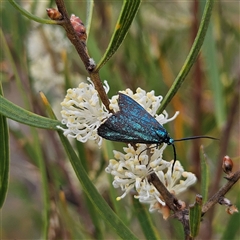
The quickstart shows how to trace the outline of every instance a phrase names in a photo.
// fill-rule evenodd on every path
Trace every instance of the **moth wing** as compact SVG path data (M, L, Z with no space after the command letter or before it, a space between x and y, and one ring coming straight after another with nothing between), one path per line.
M142 131L149 136L149 139L155 139L157 142L157 138L160 143L161 141L160 137L161 138L165 137L166 134L168 134L165 128L150 114L138 103L130 97L124 94L120 93L119 94L119 106L121 114L122 115L126 116L128 119L128 123L132 126L135 122L136 126L137 124L143 128L135 129L141 132Z
M151 115L139 104L130 97L124 94L119 93L119 105L120 111L113 115L105 122L99 127L98 131L99 135L105 138L110 140L123 142L146 143L161 143L162 141L161 136L159 136L159 131L164 137L166 133L167 134L166 130L161 126L161 124L157 122L155 118Z
M125 115L126 117L134 119L137 122L145 124L147 123L156 128L156 129L163 128L161 124L150 114L138 103L130 97L124 94L120 93L119 94L119 98L118 102L121 114L121 115Z
M109 140L121 142L136 142L136 138L130 134L122 133L109 127L108 125L104 123L98 129L98 134L104 138Z

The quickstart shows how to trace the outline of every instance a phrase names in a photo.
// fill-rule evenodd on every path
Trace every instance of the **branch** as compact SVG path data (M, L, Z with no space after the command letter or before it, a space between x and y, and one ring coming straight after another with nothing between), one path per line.
M217 203L218 203L219 199L225 195L232 187L240 178L240 170L237 170L230 178L226 178L228 179L228 182L215 194L204 204L202 208L202 212L203 214L207 212L211 207Z
M185 239L192 239L190 235L189 218L189 210L185 208L183 209L179 201L174 195L170 193L164 185L159 179L155 173L153 173L148 177L148 181L152 183L154 186L159 192L163 198L167 206L174 212L173 217L176 218L182 223L185 235Z
M62 20L57 23L62 26L65 30L67 34L67 36L72 43L76 49L88 72L92 81L93 81L95 87L103 103L110 112L112 112L113 111L109 109L109 105L110 103L108 97L105 91L101 80L98 71L94 71L95 67L95 64L93 60L89 55L87 49L85 41L81 41L78 36L72 25L67 11L63 0L55 0L58 10L62 15Z
M72 43L76 49L85 66L88 71L92 71L93 69L93 68L90 64L90 57L87 52L86 49L85 43L79 40L79 39L72 25L67 11L63 0L56 0L56 4L58 8L58 10L62 15L62 21L59 22L59 23L65 30L67 34L67 36Z
M151 182L154 186L159 192L163 198L168 207L174 212L175 212L181 208L181 206L178 201L179 200L175 198L173 194L170 193L164 185L159 179L155 173L152 173L152 174L148 176L148 180L150 184Z

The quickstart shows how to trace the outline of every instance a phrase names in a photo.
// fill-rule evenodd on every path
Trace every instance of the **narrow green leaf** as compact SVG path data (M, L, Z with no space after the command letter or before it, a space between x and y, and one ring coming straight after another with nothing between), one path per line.
M95 206L91 201L90 202L88 196L84 191L84 195L87 207L93 222L95 229L95 237L96 235L97 239L101 239L103 238L101 228L100 222L101 218L99 220L99 216L97 216L97 214ZM86 171L86 175L88 170L87 167L87 160L85 156L85 152L84 149L83 144L76 140L76 146L80 157L79 161L81 161L81 168L82 168ZM52 119L56 119L55 113L54 113L48 100L42 91L40 94L42 101L46 108L46 110L48 114Z
M42 148L38 133L36 128L31 128L31 131L33 139L34 148L36 156L36 160L38 165L41 177L41 195L43 203L42 204L42 218L43 222L42 227L42 239L46 239L48 238L48 234L50 230L50 213L49 209L51 208L50 206L50 202L49 185L48 181L47 170L43 155Z
M161 239L156 229L151 220L149 213L146 209L146 206L145 206L139 202L140 201L133 198L133 204L136 215L141 226L141 228L146 238L146 239L150 239L152 240L156 239L157 240Z
M16 1L12 0L8 0L11 5L12 3L13 7L14 7L19 11L25 16L30 19L40 23L47 24L58 24L57 21L46 19L40 18L34 15L27 11L18 4L17 5Z
M104 55L98 64L95 70L98 71L112 56L117 50L118 49L125 38L132 23L140 6L141 2L141 0L124 0L123 6L116 25L115 30L113 34L107 49Z
M92 183L83 167L81 162L78 158L67 138L63 136L62 132L58 131L59 135L60 138L68 156L74 170L86 194L99 213L102 217L122 239L137 239L137 238L127 227L121 220L112 210L98 192L95 187Z
M95 229L95 235L96 239L104 239L104 232L101 226L102 226L101 221L102 223L102 218L99 216L97 211L96 210L96 209L92 203L87 196L86 194L85 196L85 200L88 212L89 212L91 219Z
M214 0L208 0L205 5L204 11L202 17L197 35L192 46L188 55L182 67L168 92L164 98L159 109L158 110L158 114L162 112L177 92L178 90L181 86L186 77L197 58L202 45L205 37L210 20L211 15L214 2Z
M0 114L2 114L6 117L16 121L27 125L36 127L40 128L56 130L58 125L61 125L61 121L55 120L49 118L43 117L28 111L12 103L2 96L0 96Z
M5 199L8 187L9 166L9 143L8 128L6 118L2 115L0 115L0 144L1 148L0 155L0 166L1 164L0 171L0 208L2 207Z
M66 137L64 137L62 131L58 131L59 136L62 143L68 156L74 170L82 186L87 198L90 200L92 205L106 222L111 225L113 229L121 238L126 239L137 239L135 235L126 227L119 217L115 214L102 197L98 192L92 182L89 178L85 169L81 161L76 154L71 145ZM51 118L56 119L56 117L47 99L43 93L40 93L41 97L48 113ZM98 234L101 235L100 228Z
M201 192L203 199L204 204L207 200L208 196L209 178L209 167L207 162L207 158L204 152L203 146L201 146L202 153L201 156Z
M8 187L9 169L9 137L7 121L5 117L4 116L0 114L0 144L1 148L0 153L0 208L2 208L4 201L6 197ZM2 94L1 84L0 87L0 94Z
M87 0L86 15L86 22L85 24L86 28L86 32L87 36L89 36L91 24L93 11L94 3L94 1L92 0ZM86 42L88 39L87 37L87 39Z
M190 206L189 209L189 216L190 232L190 236L194 237L193 238L197 236L199 231L201 219L202 209L202 197L199 195L196 196L196 201L193 206Z
M95 207L89 199L87 194L84 192L83 191L85 202L87 207L87 211L88 211L95 229L95 231L94 236L98 239L103 239L104 237L102 229L102 223L101 225L102 219L98 214ZM82 143L76 140L75 143L77 152L80 159L82 165L87 174L88 174L89 171L87 162L88 162L87 158L86 157L86 152L84 148L84 143Z

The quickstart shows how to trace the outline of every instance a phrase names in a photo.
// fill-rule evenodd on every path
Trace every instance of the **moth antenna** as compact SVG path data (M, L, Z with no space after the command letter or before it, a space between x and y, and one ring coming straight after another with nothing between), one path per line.
M206 138L214 140L219 140L219 139L209 136L191 136L193 137L188 137L179 139L175 139L172 141L176 142L179 141L183 141L197 139ZM176 152L175 145L173 144L171 144L173 148L174 156L174 161L172 167L172 174L173 172L174 167L176 160Z
M172 175L173 173L173 172L176 160L176 151L175 146L176 145L172 144L174 156L174 161L172 167Z
M178 139L174 139L174 142L179 141L183 141L197 139L206 138L214 140L218 140L220 139L209 136L191 136L193 137L189 137Z

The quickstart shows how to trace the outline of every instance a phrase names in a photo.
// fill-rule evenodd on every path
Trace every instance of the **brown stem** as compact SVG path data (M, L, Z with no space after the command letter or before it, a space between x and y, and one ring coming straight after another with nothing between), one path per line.
M58 10L62 15L62 20L57 23L62 26L65 30L67 34L67 36L72 43L76 49L79 55L85 66L85 67L89 74L93 82L95 87L98 92L101 99L103 103L110 112L112 112L113 111L109 109L109 100L105 91L101 80L98 71L94 71L95 65L93 59L91 59L88 53L87 48L85 42L80 40L72 25L67 11L63 0L55 0Z
M215 194L208 200L208 202L203 205L202 209L202 213L206 213L209 209L217 203L218 203L219 199L225 195L231 188L240 178L240 170L237 170L229 179L228 177L228 182Z
M174 212L173 217L178 219L182 224L184 229L185 235L185 239L194 239L190 236L189 217L189 209L181 209L181 205L180 205L178 200L174 195L170 193L164 185L159 179L155 173L152 173L152 174L148 176L148 181L153 184L156 189L158 190L168 207ZM207 203L203 205L202 210L203 215L205 213L219 201L231 188L239 179L240 177L240 170L236 171L231 177L228 178L228 182L215 194L209 199Z
M110 102L106 93L103 87L103 85L100 79L99 72L94 72L94 71L90 73L90 77L93 82L96 89L97 90L100 97L104 105L105 105L109 112L113 112L114 111L109 108L109 106Z
M148 178L149 183L152 183L157 190L158 190L165 202L168 207L174 212L173 217L176 218L182 223L184 230L185 235L185 239L189 240L193 238L190 236L189 217L189 213L188 209L181 209L181 205L180 205L178 200L174 195L170 193L164 185L159 179L157 175L154 173L148 176Z
M57 0L55 1L58 8L58 10L62 15L63 19L60 21L58 21L60 25L64 28L67 34L67 36L72 43L76 49L85 66L88 71L92 71L93 69L90 65L90 57L87 52L86 49L85 43L81 41L80 40L77 35L72 25L67 11L63 0Z
M178 199L175 198L173 194L170 193L164 185L159 179L155 173L152 173L152 174L148 176L148 180L150 184L151 182L154 186L156 188L163 198L165 202L170 209L175 212L180 208L180 205L178 203Z

